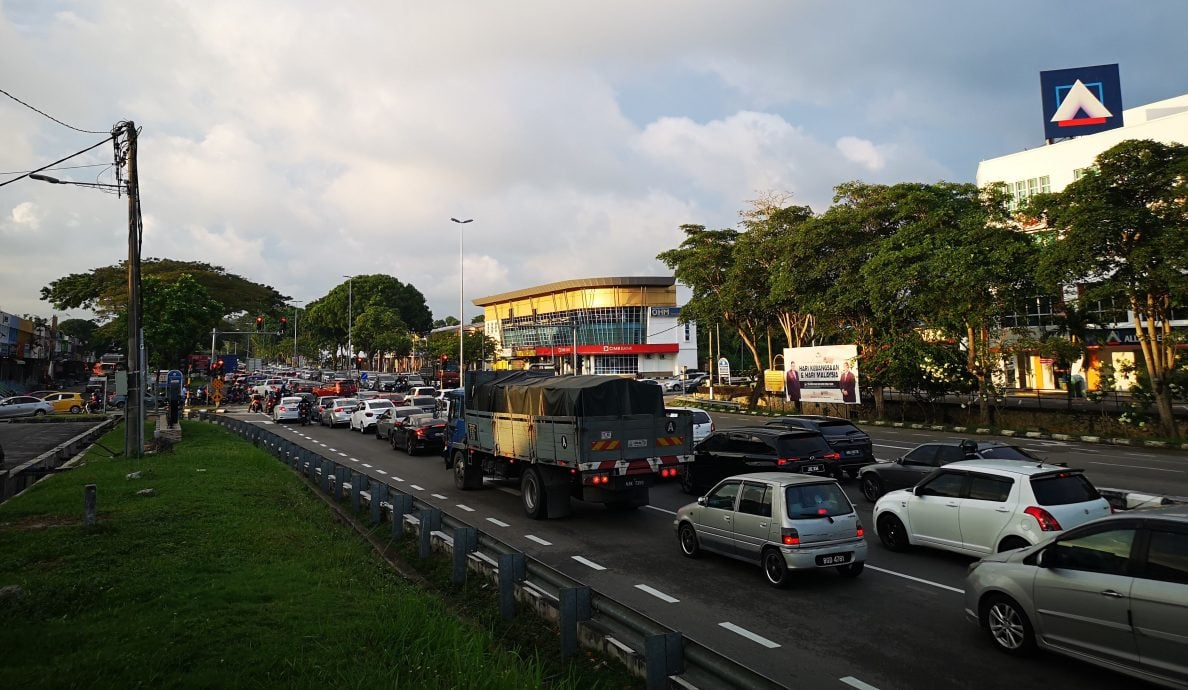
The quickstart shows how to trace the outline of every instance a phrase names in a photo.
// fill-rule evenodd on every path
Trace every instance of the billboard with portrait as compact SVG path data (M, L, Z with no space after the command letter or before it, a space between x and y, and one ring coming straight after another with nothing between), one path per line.
M785 376L784 388L786 400L804 402L860 404L859 381L856 345L836 345L832 346L784 348Z

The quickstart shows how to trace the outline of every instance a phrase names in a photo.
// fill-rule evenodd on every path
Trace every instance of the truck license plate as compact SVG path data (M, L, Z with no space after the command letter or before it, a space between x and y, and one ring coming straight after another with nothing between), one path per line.
M642 486L646 484L645 480L641 479L626 479L623 484L624 486L629 488L633 487Z
M822 465L811 465L803 468L802 471L804 473L809 473L820 472L824 469Z
M820 566L841 565L849 562L852 557L852 553L846 552L848 553L833 554L818 556L816 559L816 564Z

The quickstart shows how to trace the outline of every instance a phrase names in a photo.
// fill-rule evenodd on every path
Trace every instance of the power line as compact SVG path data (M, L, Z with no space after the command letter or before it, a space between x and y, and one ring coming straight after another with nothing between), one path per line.
M105 134L108 132L86 130L75 127L64 122L25 102L0 88L0 93L49 119L65 127L82 133L97 134Z
M78 156L106 143L112 140L115 136L114 134L107 137L107 138L87 148L62 158L47 165L27 172L15 178L0 183L0 187L7 185L20 180L32 174L48 169L57 164Z
M65 170L86 168L95 167L110 167L111 163L97 163L95 164L91 164L72 166L60 166L45 168L42 170ZM12 175L29 173L34 171L21 170L23 171L10 171L0 172L0 175Z

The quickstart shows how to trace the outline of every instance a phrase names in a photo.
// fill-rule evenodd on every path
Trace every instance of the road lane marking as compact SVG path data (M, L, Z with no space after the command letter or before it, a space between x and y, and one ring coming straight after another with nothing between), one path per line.
M495 518L488 517L486 520L500 527L510 527L509 523L504 522Z
M326 447L326 445L325 443L317 442L319 446Z
M553 544L548 541L531 534L528 534L524 537L544 546L550 546Z
M722 622L718 625L724 628L753 641L761 645L770 649L779 648L781 645L732 623L726 622Z
M1155 458L1160 456L1155 454L1135 453L1121 453L1121 455L1129 457Z
M838 679L842 682L858 690L878 690L878 688L851 676L849 676Z
M329 446L328 451L333 452L339 452L334 448L330 447Z
M377 469L377 472L382 475L387 475L387 472L381 469Z
M457 507L464 510L468 512L475 512L475 509L472 508L463 504L456 504L456 508Z
M910 450L915 447L908 447L886 444L876 443L872 446L878 447L898 449L905 450Z
M366 463L362 463L362 466L369 469L372 468L372 465Z
M339 451L336 451L338 455L343 457L347 457L347 454L343 452Z
M1142 469L1167 472L1176 473L1184 473L1184 470L1176 470L1143 466L1127 465L1123 465L1112 463L1106 463L1100 462L1088 461L1084 464L1102 465L1125 469Z
M501 491L517 496L521 495L520 491L506 487L496 487Z
M583 557L579 556L572 556L571 558L576 561L593 569L601 571L606 569L605 567L598 564Z
M873 566L867 563L866 568L887 574L936 587L942 589L954 592L960 594L964 594L964 590L924 579Z
M404 482L405 480L401 478L394 475L393 474L392 479L398 482Z
M680 600L644 584L638 584L634 587L645 592L667 603L679 603Z
M444 500L448 498L447 497L443 495L435 493L431 494L432 497ZM414 486L414 488L420 488L415 486Z
M350 459L350 461L357 463L360 461L353 457L348 459Z
M676 512L655 506L647 505L646 507L654 510L672 515L676 515Z
M414 484L410 484L410 488L411 488L418 491L423 490L423 488L419 486Z

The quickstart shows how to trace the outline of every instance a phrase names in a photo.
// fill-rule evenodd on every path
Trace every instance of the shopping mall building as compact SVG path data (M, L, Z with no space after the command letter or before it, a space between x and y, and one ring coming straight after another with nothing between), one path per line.
M697 336L695 323L679 323L675 277L603 277L561 281L476 299L472 303L483 308L485 334L499 344L494 366L498 369L544 369L566 374L576 372L583 374L608 374L670 377L697 366Z
M1034 194L1060 191L1093 167L1096 156L1124 140L1147 139L1167 143L1188 144L1188 99L1185 95L1124 110L1122 126L1093 134L1066 139L981 162L975 179L980 187L997 182L1005 183L1012 194L1012 207L1017 207ZM1121 372L1128 365L1134 365L1141 355L1133 324L1133 317L1124 304L1096 303L1089 305L1103 325L1089 337L1090 361L1074 364L1071 375L1083 374L1089 391L1097 388L1099 367L1110 364L1117 373L1117 388L1124 391L1135 382L1134 376L1124 377ZM1056 388L1058 384L1052 361L1035 356L1017 356L1008 362L1006 386L1041 390ZM1055 330L1055 316L1059 314L1061 298L1037 297L1025 312L1008 320L1007 326L1029 326L1038 332ZM1173 310L1173 329L1188 331L1188 309ZM1078 286L1065 286L1065 299L1074 299L1078 293ZM1025 231L1037 231L1043 227L1025 226Z

